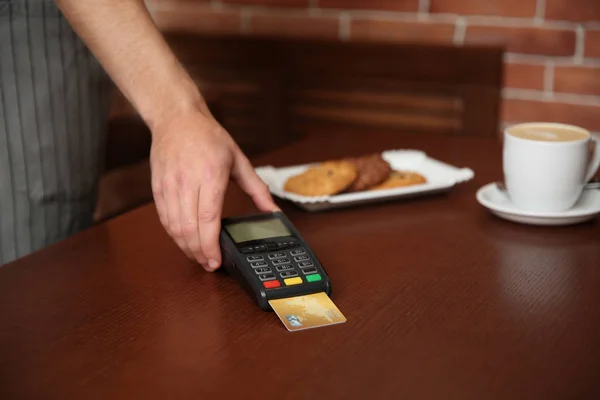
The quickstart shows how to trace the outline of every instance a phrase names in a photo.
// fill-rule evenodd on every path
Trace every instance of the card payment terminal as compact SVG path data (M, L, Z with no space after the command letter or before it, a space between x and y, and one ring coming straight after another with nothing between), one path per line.
M282 212L273 212L240 217L223 218L220 240L223 259L223 266L230 275L241 283L242 287L251 295L261 309L270 310L269 300L298 296L320 292L331 295L331 285L328 275L314 253L303 239L298 231Z

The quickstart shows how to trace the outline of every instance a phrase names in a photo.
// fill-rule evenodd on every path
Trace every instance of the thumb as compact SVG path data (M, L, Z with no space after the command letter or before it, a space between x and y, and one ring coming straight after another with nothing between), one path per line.
M253 200L256 206L262 211L268 212L280 210L274 201L267 186L256 173L250 162L244 154L240 151L236 152L232 173L232 176L238 184Z

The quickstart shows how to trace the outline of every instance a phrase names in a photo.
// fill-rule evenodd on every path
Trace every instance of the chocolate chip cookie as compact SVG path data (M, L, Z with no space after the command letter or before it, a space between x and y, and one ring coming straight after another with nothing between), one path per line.
M347 161L351 162L355 167L357 171L357 177L348 188L347 191L352 192L362 191L384 182L391 172L391 168L387 161L385 161L379 152L358 157L350 158Z

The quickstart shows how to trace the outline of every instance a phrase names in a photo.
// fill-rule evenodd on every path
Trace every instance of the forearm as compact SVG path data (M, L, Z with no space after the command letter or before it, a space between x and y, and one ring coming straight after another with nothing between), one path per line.
M174 55L153 22L142 0L55 0L60 9L78 34L97 58L122 92L134 106L151 129L163 120L179 113L194 109L203 104L203 100L196 86Z

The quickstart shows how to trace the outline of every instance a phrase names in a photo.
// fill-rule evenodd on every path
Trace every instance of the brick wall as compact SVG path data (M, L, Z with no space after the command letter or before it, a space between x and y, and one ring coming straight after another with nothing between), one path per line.
M341 40L364 40L406 42L433 42L451 45L500 44L506 47L505 72L502 112L503 123L535 120L554 121L576 124L600 132L600 0L147 0L148 5L158 24L165 28L175 28L195 32L214 32L302 37L335 38Z

